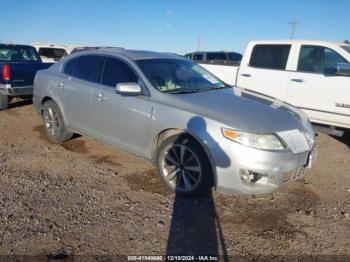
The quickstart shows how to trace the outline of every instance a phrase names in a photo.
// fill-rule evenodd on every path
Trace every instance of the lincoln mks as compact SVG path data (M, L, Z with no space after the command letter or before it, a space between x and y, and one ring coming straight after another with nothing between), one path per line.
M193 195L207 190L213 187L220 191L254 194L270 192L288 183L303 176L305 168L310 167L314 156L315 136L311 125L306 115L288 104L263 95L227 85L197 64L175 54L128 50L120 48L103 48L78 52L65 58L49 68L38 72L35 79L34 90L34 104L43 121L47 136L50 141L58 143L71 139L74 133L92 137L150 161L157 167L160 178L168 189L182 195Z

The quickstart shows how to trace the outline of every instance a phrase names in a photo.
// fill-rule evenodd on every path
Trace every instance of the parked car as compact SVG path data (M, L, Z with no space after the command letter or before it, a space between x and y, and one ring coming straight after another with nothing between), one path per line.
M9 102L12 97L31 97L33 92L33 82L35 74L39 70L46 69L53 64L43 63L42 62L39 55L33 46L19 45L14 45L0 44L0 110L7 109Z
M64 59L46 70L41 71L36 75L33 100L36 110L42 117L48 140L58 143L71 139L74 133L87 135L118 147L152 162L157 166L160 177L168 189L183 195L192 195L206 190L214 184L218 190L223 191L247 193L262 193L272 191L291 180L303 177L305 167L311 166L315 143L314 132L306 114L280 101L228 86L210 73L188 59L172 54L127 50L119 48L109 48L79 52Z
M277 41L253 41L248 46L239 67L235 66L224 67L217 65L213 68L201 63L201 65L227 83L276 98L289 103L301 109L307 113L312 122L333 127L350 129L350 44L340 42L293 40L285 40ZM336 135L341 133L332 128L324 131ZM221 71L221 75L216 72Z
M68 50L65 46L61 45L49 44L42 44L34 43L33 46L35 47L44 63L53 63L58 61L69 54Z

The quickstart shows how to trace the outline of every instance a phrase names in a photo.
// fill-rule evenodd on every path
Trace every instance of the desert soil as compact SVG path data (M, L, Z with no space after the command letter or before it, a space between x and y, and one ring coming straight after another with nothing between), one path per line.
M47 260L53 259L92 258L98 260L109 259L117 261L123 259L117 255L162 255L219 254L222 260L234 260L241 256L245 259L269 260L275 258L288 260L292 258L301 259L321 258L346 260L350 253L350 137L336 138L320 133L317 138L318 157L312 169L307 171L305 177L272 194L252 196L239 196L215 192L203 198L187 199L172 195L165 191L153 166L138 158L87 137L78 137L61 145L49 143L46 139L41 120L30 103L18 102L12 104L11 108L0 113L0 255L22 257L23 261L33 258Z

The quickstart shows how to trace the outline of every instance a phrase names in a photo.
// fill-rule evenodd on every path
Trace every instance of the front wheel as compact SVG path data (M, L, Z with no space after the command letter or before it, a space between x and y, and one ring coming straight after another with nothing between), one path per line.
M166 139L162 142L158 150L157 161L158 172L162 181L170 191L174 192L179 195L191 196L208 192L213 185L213 173L207 156L200 144L193 139L183 134L181 135L173 136Z
M48 138L51 142L56 143L60 143L68 140L72 138L73 134L74 133L70 132L66 129L62 115L56 103L51 100L48 100L43 106L43 110L44 128L46 132Z

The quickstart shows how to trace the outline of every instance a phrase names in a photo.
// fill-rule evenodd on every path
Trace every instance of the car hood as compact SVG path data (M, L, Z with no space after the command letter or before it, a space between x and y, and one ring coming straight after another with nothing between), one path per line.
M234 87L230 88L215 90L210 90L196 93L180 94L174 94L170 95L176 100L176 106L182 105L183 108L194 113L221 123L238 130L257 133L272 133L294 129L305 129L306 122L308 121L307 116L299 110L279 100L263 95L247 91L243 89Z

